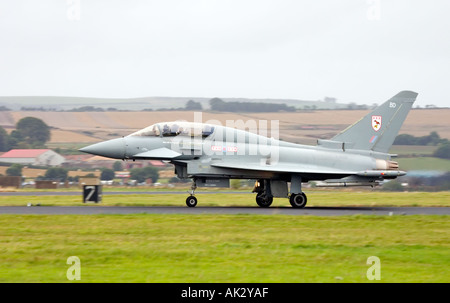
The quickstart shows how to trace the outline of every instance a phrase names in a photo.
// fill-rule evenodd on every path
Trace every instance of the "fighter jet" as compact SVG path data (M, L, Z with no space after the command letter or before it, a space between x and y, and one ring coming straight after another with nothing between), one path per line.
M174 165L175 174L181 179L192 178L192 186L186 201L188 208L197 206L196 187L229 187L231 179L256 179L253 191L256 195L256 203L261 207L268 207L272 204L274 196L288 198L292 207L303 208L307 203L307 197L302 188L302 183L314 181L320 186L375 186L385 180L394 179L407 173L399 170L398 163L391 159L397 155L388 154L391 146L418 95L411 91L402 91L376 108L370 113L329 140L317 140L317 146L303 145L286 142L244 130L211 124L178 121L157 123L124 137L98 143L79 149L83 152L116 159L129 160L162 160Z

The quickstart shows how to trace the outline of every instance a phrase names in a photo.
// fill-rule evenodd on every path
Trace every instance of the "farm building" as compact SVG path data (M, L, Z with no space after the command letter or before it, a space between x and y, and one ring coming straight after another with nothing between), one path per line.
M5 153L0 156L0 162L11 163L16 163L24 165L49 166L56 166L60 165L65 162L65 158L57 153L49 149L14 149Z

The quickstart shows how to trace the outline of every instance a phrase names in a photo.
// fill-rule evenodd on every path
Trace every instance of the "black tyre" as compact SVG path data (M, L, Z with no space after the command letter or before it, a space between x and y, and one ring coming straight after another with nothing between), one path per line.
M197 204L197 198L194 196L189 196L186 200L186 205L189 207L195 207Z
M259 206L265 208L270 207L273 201L273 197L268 197L262 194L258 194L256 197L256 201Z
M307 198L305 194L303 193L299 194L291 194L290 199L290 204L295 208L303 208L306 206L307 202Z

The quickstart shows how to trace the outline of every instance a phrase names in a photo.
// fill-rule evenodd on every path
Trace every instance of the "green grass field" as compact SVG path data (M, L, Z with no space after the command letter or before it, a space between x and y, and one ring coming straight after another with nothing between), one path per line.
M401 157L402 156L423 155L431 156L438 148L438 146L428 146L408 145L393 145L389 152L389 153L393 154L397 154Z
M67 282L66 273L69 267L66 263L68 256L78 256L81 261L81 282L370 282L365 275L370 266L365 263L370 256L378 256L381 262L381 282L450 282L450 257L448 253L450 244L450 222L447 216L343 216L338 217L239 215L165 215L137 214L133 215L0 215L0 282ZM375 206L450 206L450 192L426 193L389 193L373 191L312 191L308 193L308 206L348 206L352 205ZM113 205L184 205L185 194L150 194L105 195L100 205L107 207ZM78 205L85 208L94 204L83 204L80 196L0 196L0 205L24 205L28 203L45 205ZM199 206L256 206L254 195L245 193L230 194L220 193L198 194ZM287 199L275 199L273 206L289 206Z
M450 224L447 216L365 216L329 217L233 215L141 215L0 215L0 282L68 282L66 274L69 267L66 263L68 257L77 256L81 262L81 282L350 282L370 282L365 274L370 266L365 263L370 256L378 256L381 262L381 282L450 282L449 228Z
M409 171L412 170L430 170L428 171L434 170L439 171L446 172L450 171L450 160L443 159L430 157L414 157L410 158L398 158L397 160L399 164L401 170Z
M433 153L437 150L439 146L427 146L405 145L393 145L389 152L392 154L398 154L398 158L393 159L399 162L400 169L405 171L416 170L426 170L430 171L432 170L441 171L445 172L450 171L450 160L443 159L432 157Z

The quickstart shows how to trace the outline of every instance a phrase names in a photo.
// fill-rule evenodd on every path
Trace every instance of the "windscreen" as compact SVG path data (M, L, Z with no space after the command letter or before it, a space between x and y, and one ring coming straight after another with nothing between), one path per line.
M211 125L198 123L180 122L164 122L162 123L155 124L145 128L130 135L131 136L155 136L172 137L177 136L200 137L205 138L213 134L215 128Z
M152 136L159 137L161 133L160 130L160 129L158 124L154 124L136 132L129 135L130 136Z

